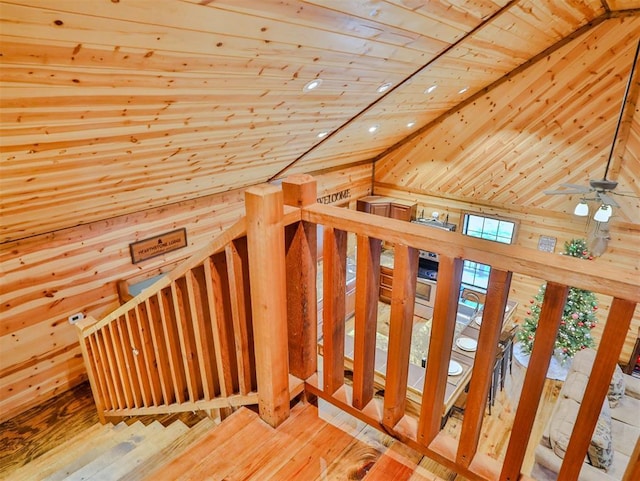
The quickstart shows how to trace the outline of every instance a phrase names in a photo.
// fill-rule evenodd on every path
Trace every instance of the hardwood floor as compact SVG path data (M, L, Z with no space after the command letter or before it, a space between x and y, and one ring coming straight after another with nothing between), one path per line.
M0 479L11 479L11 472L77 435L94 427L98 421L88 384L85 383L0 425L2 436L0 443ZM351 479L360 479L364 473L353 472L352 455L362 461L370 455L381 461L372 474L364 479L395 479L384 475L394 472L400 476L411 463L419 465L410 480L439 479L450 481L467 481L465 478L406 447L395 443L389 437L370 428L327 405L320 405L321 416L332 420L333 424L355 437L357 441L351 449L358 451L344 457L346 465L331 468L336 472L340 470ZM508 378L504 389L498 396L491 415L486 414L480 444L480 451L498 459L503 457L511 430L514 413L512 396L519 394L524 369L514 364L513 375ZM560 383L556 381L548 381L540 411L540 420L531 438L538 439L558 391ZM450 417L443 429L457 438L461 430L463 415L456 413ZM169 425L173 419L179 418L192 427L204 416L191 413L161 417L164 425ZM525 461L525 470L529 470L533 461L533 450L536 444L532 442ZM382 445L393 445L393 450L380 457ZM141 419L145 424L151 422L152 417L145 417ZM367 466L367 462L360 462L359 467ZM303 425L295 429L307 429ZM124 421L134 423L132 418Z
M95 425L98 421L88 382L73 389L0 425L2 436L0 443L0 478L5 478L7 474L58 445ZM490 415L486 411L478 450L497 459L503 459L512 428L515 411L526 370L514 360L512 374L507 375L504 390L499 392ZM531 434L532 441L528 447L523 470L528 474L534 462L533 453L550 413L561 386L561 382L547 380L534 430ZM421 470L433 479L439 478L450 481L466 481L463 477L426 458L421 458L417 461ZM187 414L141 419L146 424L157 418L166 425L178 417L189 426L193 426L206 415L202 414L185 413ZM442 429L456 438L460 435L464 413L454 412ZM378 321L383 325L388 309L382 305ZM387 470L394 466L401 470L394 460L385 460ZM456 404L464 408L464 396ZM409 457L419 455L413 452ZM384 469L379 466L376 470Z
M85 382L53 398L46 402L0 424L0 479L4 479L13 471L94 426L99 422L89 383ZM193 413L192 412L159 416L144 416L133 418L116 418L114 422L125 421L128 425L138 420L147 425L156 419L164 425L168 425L174 420L179 419L190 428L205 417L205 413Z

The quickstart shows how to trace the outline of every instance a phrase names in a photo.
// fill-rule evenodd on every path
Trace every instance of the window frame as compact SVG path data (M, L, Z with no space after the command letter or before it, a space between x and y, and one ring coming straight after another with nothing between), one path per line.
M462 211L462 227L460 231L462 235L506 245L514 245L519 228L519 222L512 219L506 219L497 215L488 215L483 213L467 211ZM470 216L479 217L485 219L489 219L497 221L498 223L503 222L513 225L510 242L504 242L497 240L499 229L499 223L496 232L496 239L487 238L480 236L471 235L467 233ZM463 261L463 275L465 269L473 270L474 283L479 278L485 277L477 275L486 265L470 259ZM486 293L487 287L476 284L472 284L465 282L461 282L461 293L464 288L479 290ZM490 266L488 266L487 283L490 273ZM476 265L470 268L468 267L470 262ZM484 233L484 228L481 233Z

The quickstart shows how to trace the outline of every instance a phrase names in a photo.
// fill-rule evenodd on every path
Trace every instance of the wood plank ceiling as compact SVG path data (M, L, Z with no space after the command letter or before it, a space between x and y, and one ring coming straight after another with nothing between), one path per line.
M314 172L373 160L411 135L426 134L455 112L484 117L487 111L472 108L488 92L497 91L521 77L533 87L552 82L544 59L565 48L567 57L555 62L571 75L563 95L579 90L583 104L594 93L578 81L596 68L603 86L610 90L602 112L592 112L603 127L590 129L600 147L596 156L578 156L576 170L589 171L610 145L635 41L640 35L640 0L450 0L430 1L408 0L310 0L297 2L237 0L8 0L0 2L2 82L1 242L8 241L266 181L295 172ZM479 149L489 150L496 142L528 149L527 156L520 152L518 170L534 170L543 146L512 141L506 128L499 139L485 135L486 124L471 134L488 143ZM640 122L637 115L631 117L625 148L632 160L618 169L637 177L640 151ZM505 177L510 190L549 188L562 181L576 181L576 176L563 169L548 177L538 176L540 187L516 175ZM571 158L582 129L578 126L562 133L573 140L555 154ZM406 178L406 173L396 172L392 163L381 161L383 180ZM602 31L608 41L606 52L598 51L598 34L586 45L583 36ZM538 196L512 198L505 194L498 201L543 203ZM515 110L526 98L526 88L520 88L509 101ZM475 195L470 185L451 193L461 197ZM305 93L304 86L313 79L322 79L320 87ZM485 167L473 164L482 172L500 159L488 155ZM562 123L572 124L572 111L564 110ZM639 194L638 179L623 186ZM410 139L399 150L413 147Z

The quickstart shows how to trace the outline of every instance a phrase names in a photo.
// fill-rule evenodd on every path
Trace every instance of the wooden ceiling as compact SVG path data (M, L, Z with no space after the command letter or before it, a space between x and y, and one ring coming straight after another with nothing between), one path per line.
M296 172L314 172L376 159L377 180L405 185L425 192L487 202L566 210L566 196L542 197L540 192L561 182L580 182L602 172L613 134L640 26L640 0L438 0L317 0L284 2L277 0L9 0L0 2L1 36L2 242L267 181ZM640 195L640 119L634 102L615 171L622 189ZM637 201L624 197L624 221L633 222ZM307 93L302 88L312 79L322 79L320 87ZM449 176L454 168L466 175Z

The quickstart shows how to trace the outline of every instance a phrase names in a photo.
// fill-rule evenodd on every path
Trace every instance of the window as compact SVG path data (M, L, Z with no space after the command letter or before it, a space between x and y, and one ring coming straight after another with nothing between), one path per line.
M494 241L507 244L511 244L514 236L515 226L514 222L472 214L464 214L463 234L470 236Z
M509 244L513 242L516 224L514 222L475 214L464 214L462 233L466 235L502 243ZM465 260L463 264L462 287L475 288L486 291L488 285L488 281L490 270L490 266L479 263Z

